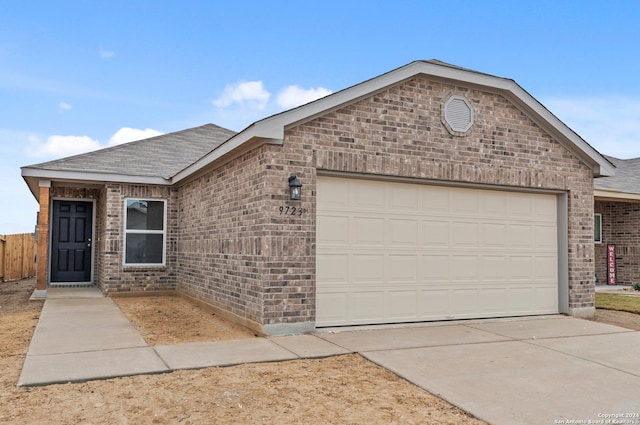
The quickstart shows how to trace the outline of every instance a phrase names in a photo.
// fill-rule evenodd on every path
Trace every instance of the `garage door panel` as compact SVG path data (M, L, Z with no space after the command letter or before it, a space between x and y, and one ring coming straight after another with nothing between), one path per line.
M478 194L476 190L460 188L454 191L450 190L452 202L452 207L450 211L456 214L464 214L476 216L479 212L479 201Z
M380 323L382 318L384 321L384 296L385 292L378 289L372 288L368 290L353 291L350 295L349 303L349 316L354 322L359 324L366 323Z
M480 224L480 243L483 248L498 248L503 249L507 247L507 225L502 223L489 223L485 222Z
M428 319L442 319L448 314L449 308L449 289L441 288L427 289L423 288L420 292L418 298L418 317Z
M508 265L507 272L508 272L507 276L512 281L524 279L526 282L530 280L534 271L533 263L534 259L530 256L510 256L507 261Z
M344 185L343 183L336 179L319 179L317 183L317 202L318 208L348 210L350 205L349 185Z
M386 317L395 321L409 321L414 320L417 316L417 298L418 291L415 289L407 289L401 290L391 291L387 293L387 301L386 299L387 312Z
M451 234L452 236L451 245L455 247L470 247L477 248L479 239L478 235L479 231L479 224L471 222L454 222L451 226L452 230Z
M450 225L449 221L424 219L421 221L422 233L422 245L426 247L448 247L449 243L450 231L449 229Z
M399 213L406 212L413 213L419 209L419 187L412 185L399 185L389 192L389 197L390 203L388 207Z
M430 214L441 213L447 215L450 210L450 193L449 188L436 186L423 186L421 189L420 206L419 210Z
M551 226L537 225L534 232L535 238L535 248L538 250L545 250L556 251L557 247L557 231L555 227Z
M535 200L534 209L535 207L535 217L541 220L547 221L551 221L555 222L557 215L557 205L556 201L553 197L545 196L541 196L539 195L534 198Z
M337 253L335 254L317 254L316 259L317 280L326 283L331 283L338 282L346 285L349 281L348 265L349 265L348 255L345 253L341 254Z
M362 181L353 181L350 188L349 192L352 203L351 205L355 211L363 209L368 210L380 211L385 208L385 202L386 196L384 188L381 188L376 182L360 180Z
M337 291L333 292L318 292L316 298L316 313L318 318L317 322L318 326L334 324L344 324L348 323L348 318L347 314L349 305L348 298L348 293L341 291Z
M451 304L450 316L463 318L478 314L478 303L479 305L478 294L479 290L475 288L458 288L452 290L450 297L450 306Z
M493 287L487 285L482 287L481 291L479 293L479 302L480 308L483 314L498 315L508 309L507 304L507 289L501 286Z
M520 249L529 250L533 248L534 244L533 230L534 230L533 226L525 224L511 224L508 231L509 237L509 249Z
M453 255L451 259L449 276L450 274L452 281L474 281L478 278L479 266L479 255Z
M350 179L321 176L318 180L317 233L317 326L384 323L558 313L557 207L555 195ZM337 190L337 195L322 194L327 190Z
M384 229L385 223L383 218L357 216L353 216L349 222L349 226L351 230L350 235L350 244L355 246L362 245L384 247Z
M480 197L480 214L486 217L505 218L508 214L507 202L508 194L504 192L493 191L487 193Z
M510 217L517 218L519 217L524 218L530 218L535 216L534 201L534 195L512 192L514 193L509 193L508 204L508 213Z
M387 256L388 271L387 280L390 283L416 283L418 280L418 256L415 254L410 254L406 255L391 255Z
M319 215L317 219L318 220L317 227L323 231L317 233L317 240L319 244L323 246L334 245L339 245L346 246L349 242L348 237L349 221L348 217L332 215Z
M523 314L532 310L531 306L533 301L532 297L533 293L533 289L529 285L524 287L510 287L508 295L508 304L507 306L512 314Z
M416 219L399 219L389 218L387 225L387 240L391 246L406 247L412 247L416 248L418 246L419 236L419 221Z
M450 268L448 255L428 254L421 255L420 264L420 275L419 277L421 282L440 282L449 280L449 272Z
M384 283L384 278L385 274L384 269L385 259L383 254L363 254L357 253L349 255L349 264L350 262L349 273L350 278L349 281L355 284L366 283Z
M506 281L507 277L505 274L507 263L507 255L497 255L495 256L483 256L480 260L478 277L480 281L485 282L502 281Z

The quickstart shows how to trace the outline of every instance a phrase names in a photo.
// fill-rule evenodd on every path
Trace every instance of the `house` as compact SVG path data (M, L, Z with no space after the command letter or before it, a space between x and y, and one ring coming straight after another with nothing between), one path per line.
M618 284L631 285L640 282L640 158L629 159L625 160L611 157L606 158L617 167L615 176L595 180L594 201L595 218L594 225L595 252L596 256L595 271L599 284ZM612 251L610 255L608 248ZM613 260L613 264L608 263Z
M613 176L615 167L514 81L431 60L412 63L297 108L257 121L237 134L211 124L56 161L24 167L21 173L40 205L37 291L60 285L95 285L108 295L141 291L151 294L174 291L214 307L218 312L263 334L304 333L319 327L566 313L580 317L594 315L594 178ZM291 194L290 184L302 184L299 199Z

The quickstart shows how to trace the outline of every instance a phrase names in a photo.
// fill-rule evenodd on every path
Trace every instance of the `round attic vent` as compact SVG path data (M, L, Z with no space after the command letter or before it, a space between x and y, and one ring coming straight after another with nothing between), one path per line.
M444 106L444 117L446 122L450 127L452 131L465 133L464 132L468 131L473 124L474 118L474 114L473 109L468 101L465 97L457 95L452 95L446 102Z

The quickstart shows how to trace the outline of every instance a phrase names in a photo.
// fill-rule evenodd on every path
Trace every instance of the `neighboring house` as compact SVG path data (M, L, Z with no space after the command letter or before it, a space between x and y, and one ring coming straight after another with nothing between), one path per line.
M152 293L175 291L210 305L227 316L263 334L301 333L316 327L565 313L580 317L594 314L594 177L613 176L615 167L513 81L434 61L417 61L303 106L257 121L238 134L208 125L82 155L22 168L22 174L40 205L38 283L40 294L56 285L96 285L106 294L136 291ZM302 185L301 200L291 200L289 184L294 175Z
M609 272L607 247L614 244L615 267L613 267L614 281L618 284L631 285L640 282L640 158L630 159L625 160L609 157L607 158L617 167L615 176L596 180L594 193L595 199L595 224L594 228L595 240L596 266L595 271L599 284L607 284L611 276Z

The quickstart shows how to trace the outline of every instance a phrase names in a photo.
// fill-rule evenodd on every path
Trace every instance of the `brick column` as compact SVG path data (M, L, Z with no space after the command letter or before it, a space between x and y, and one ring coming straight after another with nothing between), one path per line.
M48 271L49 225L49 218L50 192L51 182L48 180L41 180L39 184L39 203L40 207L39 212L37 257L36 282L36 289L39 291L46 290Z

